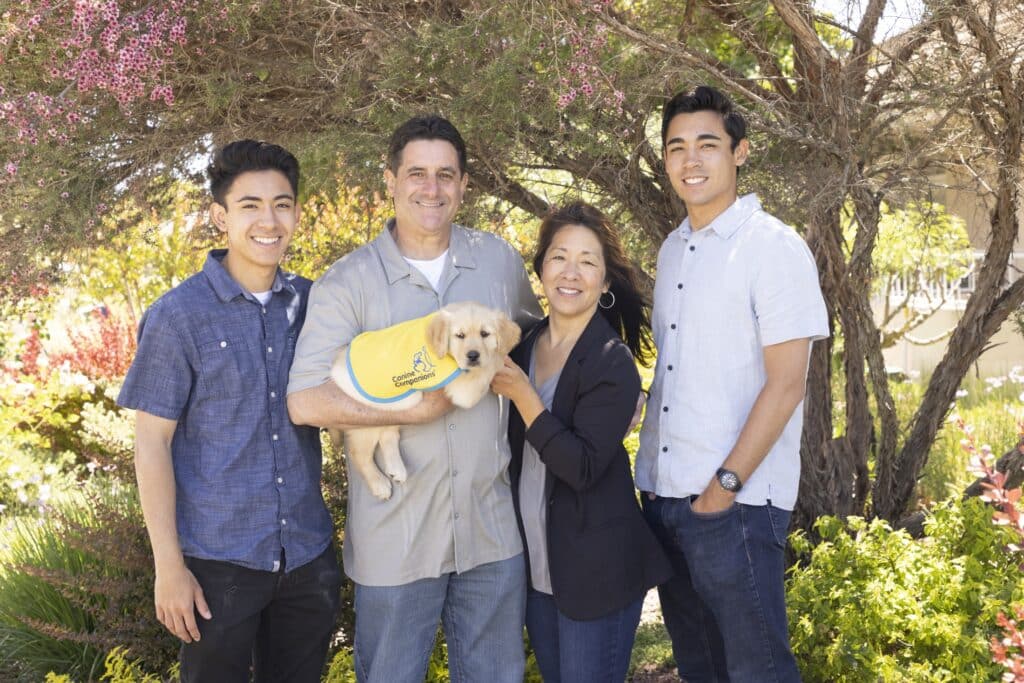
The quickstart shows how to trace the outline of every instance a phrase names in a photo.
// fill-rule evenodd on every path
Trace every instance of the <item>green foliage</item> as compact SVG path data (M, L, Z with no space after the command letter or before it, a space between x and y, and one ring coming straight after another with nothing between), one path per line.
M629 668L630 675L644 671L670 671L676 667L670 638L662 620L658 621L640 624L637 630Z
M49 670L92 681L103 668L105 652L121 645L150 670L164 670L173 662L178 645L152 615L152 562L134 490L111 478L97 475L86 482L75 495L68 495L46 518L13 520L6 530L0 584L0 668L16 668L42 676Z
M947 420L939 431L917 485L917 495L920 502L926 504L963 491L975 478L969 467L970 454L960 445L964 435L956 423L957 417L961 417L980 447L989 446L997 459L1009 448L1016 445L1017 421L1024 413L1019 397L1024 387L1024 377L1016 369L1005 376L982 379L969 378L961 385L956 402ZM905 383L899 386L917 386L918 398L922 390L918 383ZM913 401L907 411L917 405L917 401ZM897 396L897 408L902 404Z
M832 516L819 519L815 527L822 540L815 548L801 531L792 536L793 547L804 560L790 571L787 592L792 644L806 680L861 682L945 682L998 680L1001 669L991 661L987 641L996 633L995 614L1024 595L1016 559L1004 550L1011 536L990 522L992 510L976 498L962 503L955 501L934 508L926 524L927 538L916 542L903 531L894 531L884 522L850 518L846 525Z

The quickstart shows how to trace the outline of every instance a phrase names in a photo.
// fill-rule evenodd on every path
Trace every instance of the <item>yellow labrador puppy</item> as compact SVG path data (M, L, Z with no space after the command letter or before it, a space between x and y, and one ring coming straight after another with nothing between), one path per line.
M342 348L332 367L331 379L348 395L368 405L395 410L412 407L422 400L422 391L442 388L456 407L471 408L487 393L491 381L507 354L520 340L520 328L503 313L473 302L461 302L448 305L429 316L358 336L347 346ZM346 452L352 466L364 479L373 495L382 501L391 498L392 482L403 483L408 476L399 449L399 426L358 428L345 431ZM336 446L340 443L340 435L333 429L330 435ZM373 455L380 444L379 470Z

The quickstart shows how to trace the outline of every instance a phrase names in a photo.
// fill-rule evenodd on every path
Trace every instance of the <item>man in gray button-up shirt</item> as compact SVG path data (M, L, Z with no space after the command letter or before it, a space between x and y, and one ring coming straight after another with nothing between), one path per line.
M508 478L507 404L490 393L471 410L454 409L441 392L431 392L418 407L405 411L384 411L351 400L329 380L330 367L339 349L358 334L425 315L451 302L472 300L504 311L523 326L539 318L540 310L519 254L499 237L452 224L466 186L465 145L454 126L441 117L417 117L400 126L392 137L385 177L396 213L374 241L336 262L313 287L305 326L299 339L289 384L289 413L297 423L336 428L401 423L401 452L409 474L406 483L394 485L392 497L383 503L372 496L362 478L350 476L344 550L345 571L356 584L355 664L359 681L423 681L438 622L443 618L453 681L521 681L523 673L522 624L525 595L525 571Z

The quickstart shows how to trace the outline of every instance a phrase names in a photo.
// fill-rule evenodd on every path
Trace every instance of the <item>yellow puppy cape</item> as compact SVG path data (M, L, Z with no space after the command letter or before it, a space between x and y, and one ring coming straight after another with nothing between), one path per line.
M347 370L352 383L363 397L373 402L389 403L401 400L416 391L428 391L443 387L462 372L450 354L440 358L428 347L426 331L429 323L436 313L378 330L361 333L352 340L348 351Z

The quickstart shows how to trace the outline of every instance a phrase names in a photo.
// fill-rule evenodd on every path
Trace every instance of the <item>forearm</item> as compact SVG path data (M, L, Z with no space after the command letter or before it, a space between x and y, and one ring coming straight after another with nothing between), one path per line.
M785 380L767 382L757 397L738 438L722 466L737 473L742 482L747 481L760 465L779 437L804 395L804 383L801 377L801 381Z
M542 401L537 393L531 385L526 385L510 398L520 415L527 430L536 419L545 409Z
M176 524L176 501L175 480L169 442L165 443L158 439L137 437L135 467L141 505L154 556L154 564L157 571L179 568L184 566Z
M386 410L367 405L348 396L333 381L327 381L319 386L288 394L287 401L289 416L295 424L342 430L363 427L420 424L431 421L439 416L436 399L432 401L422 400L413 408L397 410Z

